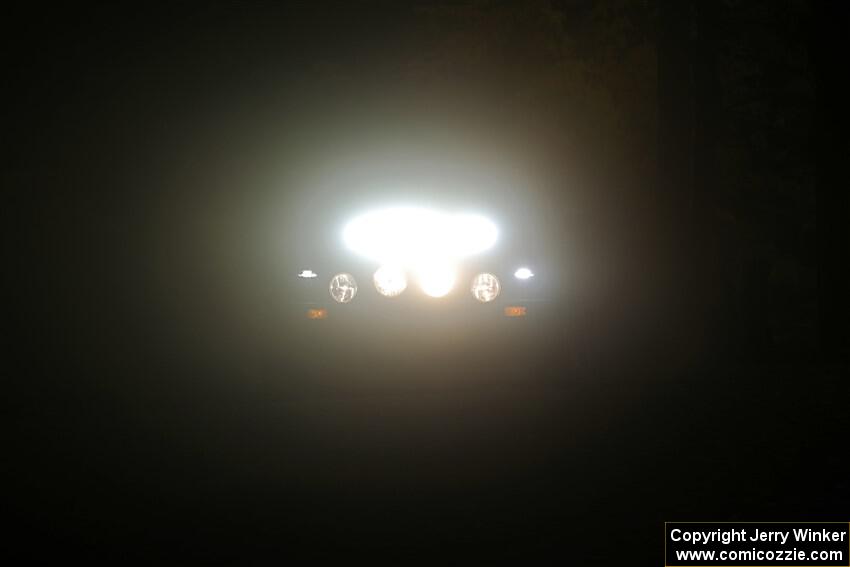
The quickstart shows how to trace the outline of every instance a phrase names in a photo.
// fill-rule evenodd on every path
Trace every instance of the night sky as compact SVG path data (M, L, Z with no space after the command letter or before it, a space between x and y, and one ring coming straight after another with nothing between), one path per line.
M845 4L823 1L562 0L422 2L220 3L214 6L50 7L6 11L3 41L4 221L7 345L3 514L11 526L0 539L0 561L30 565L56 560L198 564L308 561L466 564L499 558L514 563L663 564L663 521L847 521L850 510L848 330L848 229ZM536 317L485 329L438 306L418 323L389 325L383 317L308 322L294 300L297 270L347 261L337 235L352 211L398 199L492 213L501 225L504 258L530 258L546 298Z

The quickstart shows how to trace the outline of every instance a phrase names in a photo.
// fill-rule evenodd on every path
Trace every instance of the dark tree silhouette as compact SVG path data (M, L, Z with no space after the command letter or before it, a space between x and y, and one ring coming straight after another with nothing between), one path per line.
M658 177L662 230L670 252L666 262L671 272L665 293L682 339L699 353L733 352L755 359L776 347L794 345L794 352L802 352L815 343L814 268L805 238L814 225L814 159L808 147L814 103L803 30L812 13L807 2L660 2L658 12ZM835 291L843 285L822 257L820 294L824 299L820 325L837 331L832 314L843 300ZM838 148L827 131L821 135L818 156L823 180L819 192L840 186L840 178L824 169ZM821 197L820 216L831 213L840 217L847 208L833 197ZM823 247L842 242L842 236L830 228L820 232ZM821 82L834 83L836 60L824 62ZM837 111L822 108L821 125L833 119L832 132ZM821 97L839 92L832 86L825 86ZM836 250L825 253L836 264ZM837 221L827 222L828 228L840 225Z
M848 196L846 162L848 151L847 133L848 129L845 73L841 70L847 65L843 45L848 23L848 7L845 3L822 0L816 4L816 26L813 30L813 54L818 106L816 115L817 195L818 268L818 313L819 341L822 356L830 361L847 354L848 296L850 289L847 260L850 245Z
M659 199L664 220L671 230L684 222L680 213L687 208L693 187L693 93L690 32L692 16L692 2L671 0L661 2L659 7L657 48L658 53L658 180L660 191Z

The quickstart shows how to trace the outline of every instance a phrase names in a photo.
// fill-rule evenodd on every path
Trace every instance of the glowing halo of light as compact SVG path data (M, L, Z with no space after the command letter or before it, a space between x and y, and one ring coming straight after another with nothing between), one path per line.
M534 273L530 269L526 267L520 267L515 271L514 276L518 279L523 280L527 280L534 277Z
M347 273L338 273L331 278L329 285L329 292L331 296L336 302L344 304L352 301L356 295L358 290L356 281L352 275Z
M494 223L481 215L465 213L451 214L429 209L410 207L391 207L372 211L362 214L348 222L343 229L342 238L347 248L365 257L383 264L414 266L433 259L457 259L482 252L492 247L498 239L498 231Z
M497 277L490 273L480 273L474 277L470 288L473 296L476 300L482 303L489 303L497 298L501 289L500 283Z
M407 287L407 279L405 273L401 268L391 265L385 265L378 268L373 276L373 282L377 291L382 295L389 298L396 297L405 291Z

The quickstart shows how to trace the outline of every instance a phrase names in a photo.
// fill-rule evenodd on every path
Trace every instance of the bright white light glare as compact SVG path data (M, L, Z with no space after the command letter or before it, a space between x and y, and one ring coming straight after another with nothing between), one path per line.
M300 272L297 277L302 278L306 278L310 279L315 278L318 276L316 273L309 269L305 269Z
M362 215L349 222L343 230L343 241L349 249L380 263L414 267L439 259L445 261L460 258L487 250L495 244L498 234L496 227L492 222L482 216L471 214L448 214L433 210L407 207L375 210Z
M514 276L519 279L524 280L531 279L534 275L532 271L526 267L518 268L514 274Z
M439 298L448 294L454 286L456 275L455 271L449 266L436 264L423 267L418 272L419 283L423 292L430 297Z
M353 276L347 273L341 273L334 276L331 280L329 286L329 291L332 298L339 303L349 303L355 296L358 290L356 282Z
M497 298L500 292L500 284L498 279L495 275L488 273L480 273L472 280L471 291L475 299L483 303L491 302Z
M380 294L389 297L395 297L401 294L407 288L407 279L404 271L396 266L385 265L380 267L374 274L373 279L375 287Z

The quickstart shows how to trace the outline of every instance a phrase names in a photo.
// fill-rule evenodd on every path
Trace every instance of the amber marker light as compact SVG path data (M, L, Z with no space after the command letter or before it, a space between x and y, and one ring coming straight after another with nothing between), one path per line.
M527 315L527 310L525 306L509 306L504 308L504 315L508 317L523 317Z
M327 318L328 314L327 310L323 308L319 309L308 309L307 314L307 318L312 320L325 319Z

